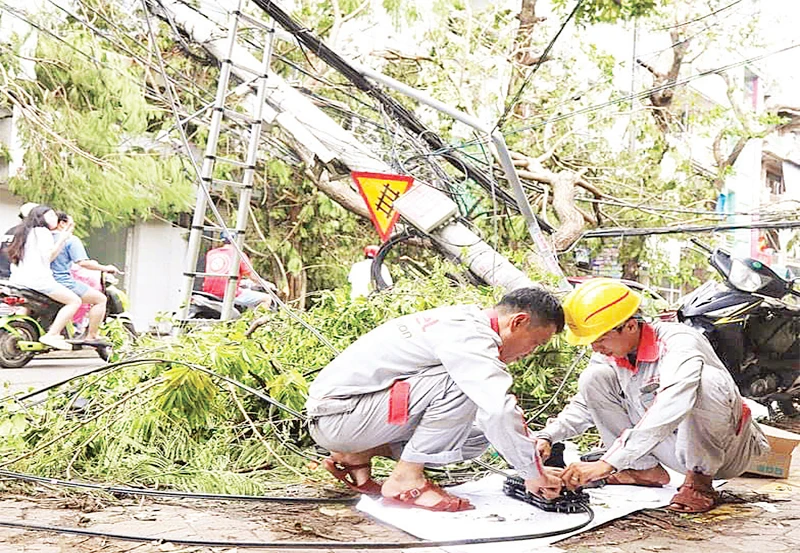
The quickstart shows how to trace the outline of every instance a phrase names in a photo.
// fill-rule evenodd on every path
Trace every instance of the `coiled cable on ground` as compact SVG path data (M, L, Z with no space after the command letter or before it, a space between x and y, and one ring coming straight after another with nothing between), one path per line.
M538 539L561 535L577 531L589 525L594 520L594 511L584 504L583 508L587 519L568 528L528 534L495 538L477 538L453 540L402 542L342 542L338 541L318 542L287 541L267 542L228 542L193 539L163 538L93 531L76 528L51 526L31 523L0 520L0 527L17 528L32 531L41 531L137 542L168 541L173 544L190 546L258 548L286 550L305 549L349 549L380 550L384 549L438 547L497 543ZM0 470L0 476L17 480L58 486L78 488L121 494L166 498L171 497L211 500L306 504L336 503L343 504L353 504L359 498L325 498L252 496L157 490L104 485L50 478L4 470ZM98 371L130 365L162 363L180 365L200 371L236 386L302 419L303 415L263 393L235 380L200 366L180 361L157 358L140 358L102 366L97 369L67 379L21 396L11 396L3 399L23 400L66 384L76 379Z

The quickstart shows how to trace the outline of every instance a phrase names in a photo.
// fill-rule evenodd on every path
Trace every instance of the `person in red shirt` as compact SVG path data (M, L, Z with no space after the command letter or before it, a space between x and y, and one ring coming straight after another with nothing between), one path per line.
M223 299L230 272L230 268L234 262L236 251L227 232L221 235L223 245L208 251L205 257L205 272L218 276L204 276L203 291ZM249 260L243 251L238 270L238 279L236 285L236 295L234 305L245 307L256 308L262 304L265 308L270 308L272 301L271 296L267 293L249 289L253 284L249 277L251 273L248 266ZM267 283L274 290L275 288L272 283Z

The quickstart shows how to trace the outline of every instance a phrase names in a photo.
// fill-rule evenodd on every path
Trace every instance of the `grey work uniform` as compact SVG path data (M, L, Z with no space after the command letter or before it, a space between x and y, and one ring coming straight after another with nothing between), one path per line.
M595 425L608 449L603 459L618 470L651 468L660 463L680 473L692 471L721 478L735 477L745 471L752 458L768 450L768 442L745 408L735 382L704 336L694 329L679 323L643 324L635 365L626 360L595 353L579 380L577 394L557 417L551 420L537 436L559 441L578 435Z
M513 381L499 357L500 337L492 327L491 317L477 306L453 306L434 309L391 320L361 337L322 370L310 387L306 408L311 418L310 433L319 445L336 452L358 452L389 444L395 457L410 462L431 465L442 465L478 456L490 442L526 479L538 477L542 472L541 463L516 400L508 391ZM404 425L389 423L391 388L397 380L409 383L408 420Z

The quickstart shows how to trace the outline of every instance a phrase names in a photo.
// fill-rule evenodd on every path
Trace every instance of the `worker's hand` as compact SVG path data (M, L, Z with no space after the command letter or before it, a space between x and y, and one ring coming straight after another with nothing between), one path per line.
M564 471L561 476L562 481L567 488L571 490L584 486L589 483L606 477L612 474L615 470L613 466L603 460L591 462L581 462L571 463Z
M551 455L552 445L550 441L539 437L536 441L536 448L542 461L546 461Z
M537 478L529 479L525 480L525 484L527 491L541 497L548 499L552 499L558 497L563 486L563 483L560 476L563 469L550 467L544 467L544 473Z
M118 274L121 272L116 266L112 265L105 265L104 268L104 272L112 274Z

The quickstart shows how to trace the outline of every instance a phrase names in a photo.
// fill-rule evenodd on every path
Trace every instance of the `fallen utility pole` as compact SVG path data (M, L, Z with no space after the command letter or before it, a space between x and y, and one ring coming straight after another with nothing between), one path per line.
M337 70L361 90L369 94L378 101L411 132L423 138L434 151L442 150L447 161L492 194L501 194L504 199L508 194L498 188L492 178L476 168L454 150L450 150L441 138L434 132L427 128L404 106L370 82L366 76L431 107L487 135L495 145L501 164L514 193L514 204L526 221L530 235L546 270L558 277L562 288L570 288L560 268L552 246L541 231L544 224L551 232L552 228L534 214L526 196L502 134L498 129L484 124L473 117L430 97L424 93L378 72L362 67L356 67L329 48L309 30L293 19L270 0L252 0L280 25L331 67Z
M311 31L302 25L270 0L252 0L301 44L313 52L315 56L340 73L359 89L373 97L410 132L424 140L434 152L442 151L441 157L453 167L467 176L508 206L515 210L524 210L515 197L503 189L497 187L493 178L484 171L477 168L465 157L445 143L439 135L425 126L412 112L367 79L365 72L354 66L330 48ZM551 233L555 229L536 215L536 223L546 232ZM377 74L373 72L368 76L373 77ZM413 96L419 101L419 96Z
M394 173L393 169L376 154L367 149L361 141L338 124L306 97L270 70L268 74L268 84L262 116L267 124L276 124L308 152L311 159L315 157L323 164L337 159L351 171L369 171L379 173ZM510 290L535 284L521 271L462 223L455 221L431 231L431 236L439 248L467 265L471 272L489 284ZM177 0L161 0L156 11L163 10L170 20L197 44L201 45L211 56L220 61L228 54L224 30L192 7ZM259 62L249 51L240 45L235 45L230 54L233 73L243 82L248 82L259 67ZM256 96L251 91L245 98L246 102L256 101Z

